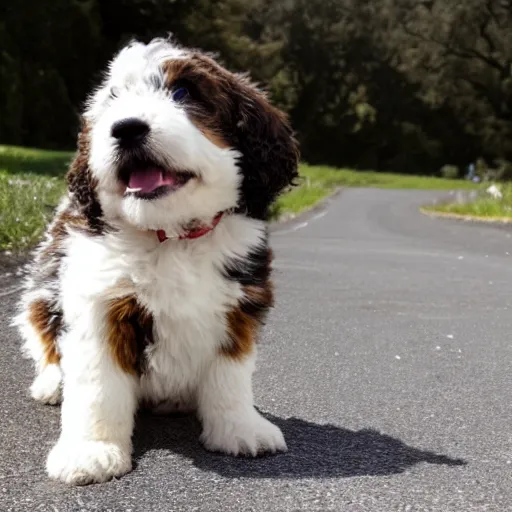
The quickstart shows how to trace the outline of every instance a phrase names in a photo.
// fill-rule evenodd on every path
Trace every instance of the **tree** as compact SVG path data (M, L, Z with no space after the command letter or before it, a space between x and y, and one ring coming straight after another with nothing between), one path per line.
M498 158L512 160L512 1L506 0L297 0L74 0L9 0L0 6L0 141L47 147L72 147L82 103L112 54L133 37L144 40L173 33L179 43L217 53L222 62L233 71L247 71L270 95L273 101L288 112L302 146L303 157L310 162L357 167L431 173L448 163L462 167L482 156L490 162Z

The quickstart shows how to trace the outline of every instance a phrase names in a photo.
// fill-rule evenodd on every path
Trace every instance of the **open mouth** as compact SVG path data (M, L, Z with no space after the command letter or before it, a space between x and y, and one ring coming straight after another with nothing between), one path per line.
M155 199L176 191L197 175L191 172L164 168L155 163L145 162L123 167L120 171L120 179L126 187L124 194L125 196L129 195L141 199Z

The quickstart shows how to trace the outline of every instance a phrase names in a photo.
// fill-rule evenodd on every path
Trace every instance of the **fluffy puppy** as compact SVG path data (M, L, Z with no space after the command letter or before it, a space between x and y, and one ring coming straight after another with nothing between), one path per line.
M298 149L287 120L246 77L232 74L206 55L159 39L147 44L131 42L111 62L102 85L88 100L78 141L78 151L67 176L68 190L30 266L16 321L24 341L24 352L35 361L36 377L31 387L32 398L51 405L62 401L61 436L47 458L49 477L73 484L100 482L130 471L134 416L139 405L147 405L160 412L195 410L202 424L201 441L208 450L250 455L287 449L282 433L254 409L251 380L255 364L257 331L273 301L270 252L265 221L272 201L297 175Z

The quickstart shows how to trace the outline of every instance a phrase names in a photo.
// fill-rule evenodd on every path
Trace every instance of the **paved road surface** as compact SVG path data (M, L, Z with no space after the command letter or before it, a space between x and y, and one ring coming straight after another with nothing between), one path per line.
M30 511L280 511L407 512L430 511L512 511L512 230L434 219L418 214L418 205L435 197L435 193L354 189L345 191L331 202L324 216L281 228L272 235L276 254L278 301L262 339L255 391L259 407L284 430L290 450L287 454L247 461L206 453L198 444L199 426L193 418L141 417L135 437L136 470L122 479L105 484L73 489L48 481L43 470L45 456L58 434L59 409L35 404L25 396L31 375L28 363L19 357L17 336L6 324L17 294L1 297L0 370L0 510Z

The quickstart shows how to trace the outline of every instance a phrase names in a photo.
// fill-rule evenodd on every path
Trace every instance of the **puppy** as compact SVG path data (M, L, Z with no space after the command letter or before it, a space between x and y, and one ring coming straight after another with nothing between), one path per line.
M271 260L266 224L270 204L297 176L298 149L287 120L245 76L234 75L205 55L158 38L146 45L135 41L123 49L110 64L102 86L91 95L84 113L77 154L67 176L68 190L29 268L16 322L24 339L24 352L35 362L36 376L30 391L35 400L52 405L62 401L61 436L49 455L46 468L50 477L73 485L104 481L131 471L131 439L136 409L144 404L160 412L195 410L202 424L201 441L207 449L235 455L287 450L281 431L254 410L251 379L255 365L257 331L272 303Z

